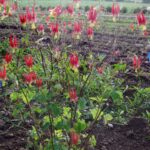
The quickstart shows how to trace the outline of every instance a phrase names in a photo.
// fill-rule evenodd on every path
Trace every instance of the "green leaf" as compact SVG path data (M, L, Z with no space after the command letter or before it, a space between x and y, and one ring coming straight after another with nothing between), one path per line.
M49 116L44 116L43 120L42 129L45 130L49 129L50 125L50 121Z
M98 103L102 102L103 98L102 100L102 97L90 97L89 99L93 101L100 102Z
M121 64L116 64L114 65L114 69L118 71L122 71L126 70L126 64L120 63Z
M39 107L35 107L33 108L34 112L35 112L40 114L42 111L43 110Z
M93 119L97 119L96 118L98 114L98 112L100 112L100 109L96 107L96 108L91 109L90 111L92 115ZM101 112L101 114L100 114L98 119L100 119L100 118L103 114L103 112Z
M115 104L121 104L121 103L123 99L123 95L122 91L113 91L111 94L111 98L112 98Z
M36 130L34 126L32 126L32 130L30 130L31 135L34 140L37 141L38 139L38 135Z
M62 85L58 83L58 84L55 85L54 88L56 91L62 91L63 89Z
M46 116L44 116L43 121L44 124L49 123L50 123L50 120L48 115Z
M56 129L57 129L61 130L59 129L64 130L65 129L67 131L71 130L70 129L70 127L69 120L63 119L62 121L62 119L58 121L56 125L55 124Z
M36 95L34 97L35 100L43 103L43 102L50 101L52 98L53 97L52 93L48 92L48 90L46 89L41 89L39 93L36 93Z
M35 91L30 91L26 89L23 89L24 92L21 93L21 97L22 99L25 104L30 103L33 98L35 95L36 94Z
M87 101L84 99L80 99L78 102L79 111L80 110L84 110L86 107Z
M54 103L52 105L51 103L48 107L48 108L51 112L53 115L57 117L57 116L61 115L62 111L62 106L61 108L58 104Z
M113 119L113 118L111 114L107 114L105 115L104 116L104 123L107 124L109 124L107 123Z
M10 98L12 101L15 101L20 98L20 93L16 92L12 92L14 93L11 93Z
M71 111L70 107L63 107L63 116L69 119L71 118L71 116L70 109Z
M96 139L94 135L93 134L89 140L90 145L93 147L97 146L96 145Z
M77 132L80 133L86 128L86 124L85 120L78 120L74 127Z

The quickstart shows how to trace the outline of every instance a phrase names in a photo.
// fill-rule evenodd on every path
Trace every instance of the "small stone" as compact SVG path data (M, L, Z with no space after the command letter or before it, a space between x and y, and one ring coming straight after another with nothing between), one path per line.
M113 128L114 127L112 123L111 125L109 122L108 127Z

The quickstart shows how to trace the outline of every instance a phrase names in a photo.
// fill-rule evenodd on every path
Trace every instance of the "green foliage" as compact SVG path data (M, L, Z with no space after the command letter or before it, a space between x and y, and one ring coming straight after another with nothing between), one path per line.
M94 147L96 146L96 139L94 135L92 136L91 137L89 140L91 146Z

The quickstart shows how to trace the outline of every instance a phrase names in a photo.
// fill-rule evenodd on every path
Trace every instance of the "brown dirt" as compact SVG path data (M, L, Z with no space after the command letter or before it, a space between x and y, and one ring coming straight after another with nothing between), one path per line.
M27 135L27 128L24 128L23 125L19 124L19 120L12 118L12 117L8 108L8 102L3 99L0 96L0 150L23 150L24 147L26 147Z
M104 60L104 64L114 64L121 61L127 63L128 67L128 72L119 74L118 77L126 79L126 85L134 86L139 85L138 81L142 79L141 87L149 87L150 83L150 78L148 73L150 69L150 63L147 62L146 55L147 51L146 47L148 43L146 38L136 33L136 35L129 34L123 35L120 34L116 35L107 32L105 33L96 33L93 41L91 42L86 39L88 38L83 38L78 44L73 45L72 49L77 50L82 54L85 55L90 51L94 52L97 56L97 52L98 53L106 55ZM134 119L127 124L129 125L116 125L112 128L107 127L102 125L99 125L91 132L96 135L97 143L96 150L150 150L150 129L145 121L136 119ZM27 133L25 129L20 126L16 127L13 122L14 121L9 114L10 113L6 106L8 105L3 101L5 100L0 99L0 119L0 136L0 150L22 150L26 147ZM132 62L131 58L134 54L141 55L143 63L142 68L143 73L137 78L134 72L132 67L130 67ZM22 37L22 34L20 33L21 27L0 25L0 31L1 35L0 40L1 40L9 36L9 34L13 31L18 37ZM40 38L42 38L35 33L31 33L30 38L34 41ZM119 50L120 52L119 56L113 57L112 58L112 54L114 50ZM66 39L66 43L71 45L71 41L68 36ZM63 44L63 41L59 41L59 45ZM127 93L125 94L129 95L134 93L133 92ZM46 43L50 42L50 40L47 40Z
M95 135L97 140L96 150L150 150L150 128L145 120L141 118L133 118L132 121L131 119L127 125L119 125L115 124L112 126L114 126L113 128L104 126L99 124L95 129L93 129L91 133Z

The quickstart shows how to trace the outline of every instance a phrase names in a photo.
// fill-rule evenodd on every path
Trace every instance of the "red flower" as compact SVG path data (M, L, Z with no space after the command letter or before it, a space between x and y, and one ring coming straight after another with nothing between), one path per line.
M6 72L6 68L2 69L4 70L0 70L0 79L5 80L6 80L7 76Z
M33 57L30 55L28 55L24 57L24 59L26 66L28 66L30 69L33 65Z
M8 53L7 53L4 58L7 64L11 62L12 60L12 55Z
M29 8L30 7L26 7L26 17L28 22L31 22L32 20L32 15Z
M6 0L0 0L0 5L4 5L5 1Z
M37 79L36 81L36 85L39 89L41 87L43 83L42 79Z
M74 33L80 34L81 32L81 24L79 22L75 22L74 25Z
M31 72L27 74L24 74L23 76L24 78L26 83L29 84L30 84L34 81L35 81L37 77L35 72Z
M54 23L56 24L52 23L50 26L51 30L53 34L57 34L59 30L59 26L58 23Z
M32 75L33 74L28 73L30 74L25 74L23 75L26 83L29 84L31 84L33 82Z
M36 18L37 20L35 10L33 6L32 8L32 22L36 22Z
M74 9L73 5L69 5L67 9L67 10L70 15L73 15Z
M93 28L92 27L88 27L87 30L87 34L90 39L94 38L93 37Z
M32 75L32 80L34 80L34 82L37 78L37 76L35 72L30 72L31 77Z
M78 135L75 131L71 131L70 134L70 138L72 146L73 145L77 145L79 141L80 138L79 133Z
M103 68L101 67L97 67L97 71L100 75L103 74Z
M62 11L62 7L61 6L57 6L54 8L54 12L56 15L57 16L61 15Z
M12 35L10 35L9 40L9 44L11 48L17 48L18 44L18 40L17 40L16 36Z
M97 14L96 10L92 7L91 7L88 13L88 19L91 23L96 22Z
M137 21L139 26L144 25L146 25L147 21L147 20L143 12L141 12L137 14Z
M118 3L115 4L113 3L111 10L113 16L118 16L120 12L120 7Z
M41 23L38 27L38 31L42 33L44 32L44 25L42 24Z
M78 101L77 92L76 94L76 89L72 88L69 90L69 95L71 103L72 102L77 102Z
M133 58L133 66L135 70L140 69L142 63L141 58L135 55Z
M72 68L78 68L79 66L79 64L78 55L74 53L73 52L70 56L70 64Z
M23 14L19 15L20 22L22 25L26 25L27 19L27 18L26 14Z

